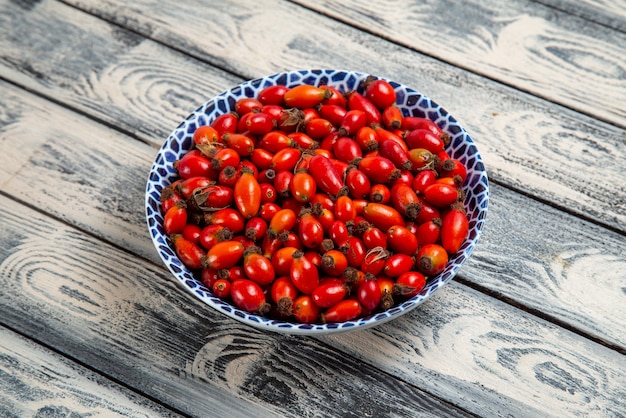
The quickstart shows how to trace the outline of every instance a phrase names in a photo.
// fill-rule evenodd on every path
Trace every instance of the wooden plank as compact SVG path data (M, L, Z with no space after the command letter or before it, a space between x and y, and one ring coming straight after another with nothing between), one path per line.
M475 286L482 287L498 297L513 298L515 302L547 318L573 325L577 329L626 353L626 319L626 294L623 289L626 278L626 241L623 236L590 223L576 221L566 213L528 199L518 194L493 186L493 191L487 225L477 249L460 274L463 280L467 280Z
M0 416L7 418L16 417L54 416L59 417L97 416L118 417L174 417L179 415L108 380L29 340L3 327L0 327L0 396Z
M98 240L0 196L0 209L4 215L0 236L0 280L3 290L0 296L0 317L3 323L27 335L32 336L61 352L178 410L194 416L331 416L338 411L347 411L359 417L365 414L405 416L417 413L426 416L468 416L464 412L394 377L312 340L253 331L202 305L176 284L167 271L131 254L107 245Z
M498 383L494 383L494 382L487 379L486 380L491 382L489 386L490 388L495 387L497 388L498 385L504 383L501 381L496 382ZM609 390L609 395L613 395L618 396L614 399L621 399L618 397L624 395L618 392L617 394L613 391ZM621 359L620 357L612 357L608 358L612 361L615 361L618 365ZM448 363L448 364L443 365L446 367L444 368L450 368L454 366L454 365ZM60 120L60 124L62 122L66 122L72 119L67 119L61 118ZM562 335L558 333L554 334L549 334L553 336L553 338L556 334L556 337L554 338L558 338ZM559 374L561 373L561 369L555 368L551 370L557 370L555 371L560 373ZM32 155L36 158L34 159L40 158L39 155L35 154ZM43 160L35 160L39 162L48 159L47 157L44 157ZM56 150L57 148L60 149L62 148L58 146L54 146L56 147L52 147ZM369 343L369 341L365 340L364 341L366 342L361 342L362 344ZM572 384L571 387L575 387L577 388L580 387L575 385L575 384ZM131 157L130 160L132 165L132 162L135 157ZM466 381L468 379L469 373L465 376ZM466 317L466 321L470 323L471 319L467 319ZM565 335L570 337L572 336L567 333L565 333ZM509 323L506 325L509 327L513 326ZM51 179L48 181L53 182L54 179ZM463 328L455 327L457 328L455 329L465 329ZM547 366L549 367L553 365L549 364ZM623 383L620 381L618 381L619 384ZM449 388L449 392L453 390ZM589 393L593 393L593 391L589 391ZM553 408L557 408L554 406L550 407ZM54 200L49 198L48 198L48 200ZM584 390L587 388L584 388L580 390ZM569 341L567 338L564 340ZM49 158L51 160L53 160L53 158ZM25 167L26 170L29 167ZM72 217L68 216L68 219ZM515 323L513 320L511 323ZM484 330L487 327L483 327ZM618 370L618 372L621 372L621 370ZM450 384L450 387L454 385ZM526 396L526 392L525 394L522 396ZM492 318L493 316L493 315L489 317ZM574 346L577 347L576 343ZM495 189L497 190L498 188L496 187ZM293 341L289 341L292 343L293 343ZM567 385L564 386L567 388ZM506 402L503 403L506 405ZM563 403L559 404L562 405L563 405ZM34 181L33 179L33 183L34 185ZM22 192L20 193L24 193L26 192ZM38 162L37 164L34 165L38 165ZM471 306L475 306L475 303L474 305ZM58 143L61 144L61 142ZM93 219L92 222L94 222ZM379 360L382 361L384 360ZM596 364L598 363L593 363ZM76 156L75 158L77 158ZM40 185L39 187L41 187ZM92 202L91 204L93 204ZM95 230L97 230L96 228ZM466 302L465 300L464 302ZM541 351L540 349L539 351ZM565 374L567 374L566 372ZM547 378L546 380L548 380ZM576 380L575 378L574 380ZM478 397L480 397L479 395ZM534 323L533 324L534 326ZM531 369L532 371L532 368ZM542 376L543 378L543 375Z
M34 335L47 345L187 414L225 416L242 415L331 416L340 411L360 416L463 415L462 409L481 416L548 416L606 414L618 415L626 412L622 400L626 394L626 366L623 355L454 282L425 305L402 318L375 329L314 339L261 332L242 325L201 305L175 283L163 269L116 248L0 196L3 226L0 230L0 317L5 325L27 335Z
M626 412L626 405L622 402L626 385L626 375L620 370L615 373L606 368L606 364L620 364L619 368L626 367L623 355L585 346L589 340L573 339L569 333L535 318L530 318L501 303L495 302L484 305L473 291L454 285L421 309L394 322L392 326L353 334L323 337L322 341L353 352L359 358L385 368L396 376L419 385L434 384L438 393L447 398L460 396L466 403L460 404L480 416L546 417L551 416L623 416ZM602 396L612 398L611 405L597 403ZM580 355L597 359L591 364L581 359ZM465 405L477 403L475 409ZM516 402L526 403L524 408Z
M0 184L6 193L34 207L41 208L54 216L141 256L160 263L145 227L143 200L147 176L155 151L150 147L87 119L10 86L0 84L0 92L11 105L13 119L0 129L0 152L0 167L4 166L4 155L11 156L12 140L38 135L43 144L32 148L20 148L20 154L28 156L20 170L6 173L8 180ZM622 301L624 296L620 289L620 272L626 271L625 243L620 235L572 217L492 184L491 211L484 236L469 267L462 275L471 282L489 289L530 308L545 311L575 328L614 345L626 347L626 315L613 315L615 307L602 302L607 300ZM596 302L580 307L582 296L591 271L604 271L595 280ZM46 131L40 133L40 127L32 120L45 121ZM593 269L598 261L609 270ZM501 260L497 266L489 260Z
M138 3L136 12L131 6L102 1L88 7L90 11L241 74L244 78L270 73L287 68L321 66L356 69L386 76L417 88L444 105L468 130L476 142L494 180L626 233L626 192L611 185L620 183L626 149L624 130L510 89L330 20L292 4L275 1L269 5L223 2L205 7L207 14L199 17L192 3L156 6ZM178 121L212 94L236 82L232 77L147 40L139 42L134 34L105 25L100 21L54 1L45 0L28 12L4 0L0 4L8 19L17 25L19 37L6 30L1 40L8 46L0 51L2 76L119 127L154 144L160 144ZM80 64L68 64L54 45L67 45L75 50L85 49L80 40L97 37L103 49L96 49ZM46 36L29 36L32 25L56 36L56 42L51 46ZM336 53L336 33L342 33L342 48L354 53ZM218 28L204 29L210 21L225 22ZM264 30L269 26L281 27L281 32ZM73 29L65 31L54 30L59 25ZM129 37L136 42L119 42ZM51 74L42 79L35 74ZM75 84L84 86L74 91ZM273 57L268 61L263 54Z
M506 8L496 1L483 1L416 3L408 0L402 3L392 1L374 2L363 1L345 2L295 0L325 16L329 16L457 66L505 83L619 125L626 127L626 111L622 105L626 92L623 76L623 57L626 53L626 34L523 0L508 1ZM241 14L250 7L231 3L227 5L187 2L183 5L160 3L160 7L150 7L151 1L137 2L129 9L122 0L70 0L72 4L119 22L145 28L168 43L172 41L170 33L183 40L182 48L212 56L217 52L208 50L234 47L225 37L244 44L263 42L263 46L252 54L265 54L270 43L284 48L285 42L272 39L272 32L277 36L288 35L295 25L300 25L301 40L307 45L311 42L319 43L317 26L303 26L310 18L302 12L288 6L263 4L257 6L263 17L255 12ZM220 27L213 30L220 41L216 46L198 40L206 37L204 27L190 19L198 8L203 6L212 21L220 22ZM245 32L233 32L234 16L248 21ZM343 43L345 28L341 33L342 51L358 52ZM273 23L280 19L280 31L267 31ZM287 15L267 17L278 9L286 10ZM265 62L275 61L276 57L259 56ZM252 34L258 31L266 35L256 39ZM160 33L158 29L165 29L167 33ZM582 80L574 84L568 80ZM603 92L596 95L588 92Z
M594 22L602 24L626 33L626 2L622 0L533 0L539 3L549 6Z
M0 43L3 47L0 53L0 76L43 95L56 102L61 102L128 132L144 141L160 146L171 131L199 105L215 95L240 82L240 78L208 66L138 35L53 1L36 2L33 8L27 10L18 2L2 0L0 4Z
M150 168L156 152L152 147L124 136L118 132L35 96L29 95L2 82L0 88L2 99L0 107L7 110L2 113L0 131L0 185L3 191L12 194L30 204L117 245L130 249L139 255L157 261L158 257L148 237L142 198L145 194L145 186Z
M623 58L626 54L626 34L526 0L509 0L503 8L501 2L477 0L460 2L453 1L424 3L389 1L370 2L365 0L356 0L348 2L293 0L302 5L336 19L455 65L486 76L595 117L626 127L626 109L623 105L626 94Z

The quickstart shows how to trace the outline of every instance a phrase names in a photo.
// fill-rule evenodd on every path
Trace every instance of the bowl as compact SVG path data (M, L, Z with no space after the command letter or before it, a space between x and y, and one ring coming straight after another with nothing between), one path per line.
M371 74L335 69L305 69L278 73L244 82L207 101L187 117L168 137L158 153L148 177L145 199L147 222L151 238L162 260L181 286L207 305L233 319L262 330L293 334L316 335L363 329L382 324L403 315L419 306L450 282L470 256L479 239L486 219L489 195L488 179L482 159L477 148L467 132L447 111L432 100L414 89L382 77L394 87L397 97L397 104L405 115L425 117L433 121L450 136L450 142L446 149L452 158L458 159L466 166L468 174L464 185L465 197L463 202L469 218L469 233L460 250L450 257L445 269L435 277L430 279L420 293L385 311L342 323L324 323L306 324L264 317L244 311L217 297L180 261L173 249L169 238L164 232L159 198L162 190L178 178L173 163L194 147L192 136L197 127L210 124L216 117L233 109L236 101L243 97L256 97L263 88L272 85L284 85L288 87L304 84L333 86L343 92L360 89L361 84Z

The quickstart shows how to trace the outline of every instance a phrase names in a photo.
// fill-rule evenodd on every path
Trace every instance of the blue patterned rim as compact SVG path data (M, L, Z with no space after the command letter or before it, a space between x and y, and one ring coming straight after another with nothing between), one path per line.
M471 254L482 232L486 219L489 196L489 187L487 175L482 159L474 143L467 132L447 111L423 94L390 80L385 79L394 87L397 97L397 103L403 114L428 118L438 124L451 138L447 151L453 158L457 158L467 167L468 175L464 186L466 193L464 205L468 215L470 231L460 250L451 258L443 272L431 279L419 294L386 311L343 323L305 324L266 318L240 310L214 295L178 258L173 250L169 239L164 232L159 199L162 189L178 178L172 163L193 147L192 133L200 126L210 124L216 117L233 109L236 101L242 97L256 97L263 88L272 85L284 85L291 87L302 84L330 85L344 92L355 89L359 92L361 83L371 75L352 71L321 69L310 69L284 72L244 82L206 102L185 119L169 136L158 153L148 178L145 203L148 228L154 244L162 260L177 280L201 301L232 318L257 328L293 334L325 334L365 328L384 323L410 311L425 301L453 278Z

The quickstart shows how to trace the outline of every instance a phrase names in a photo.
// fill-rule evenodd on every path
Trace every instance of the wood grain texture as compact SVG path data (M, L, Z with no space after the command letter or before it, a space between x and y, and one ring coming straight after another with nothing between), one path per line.
M624 286L626 282L626 242L623 236L587 222L573 222L571 215L528 199L510 191L494 187L495 198L491 200L487 226L472 257L460 273L460 277L487 289L498 297L511 298L526 307L547 317L569 324L574 324L577 329L609 344L620 348L622 354L626 352L626 294Z
M534 1L583 18L621 31L626 33L626 2L623 0L534 0Z
M34 337L66 355L76 359L186 414L197 416L331 416L337 411L344 411L349 416L406 416L416 413L426 416L467 416L462 411L409 384L400 385L394 377L332 349L320 346L314 340L262 333L241 325L199 303L174 282L168 272L134 256L106 245L100 241L0 196L0 209L5 215L0 233L0 279L3 290L0 296L0 317L3 323Z
M549 251L552 255L564 254L571 249L572 241L577 248L588 246L594 249L593 231L589 231L592 236L579 243L575 240L582 239L570 231L564 235L551 238L552 229L543 230L549 225L558 225L558 216L548 217L550 212L540 205L527 202L511 193L495 186L492 200L496 217L490 216L490 224L497 225L489 228L495 231L491 237L486 231L484 239L488 244L485 251L479 245L474 256L477 261L474 272L470 272L475 261L469 261L468 268L463 271L463 276L475 280L488 275L484 271L490 271L489 283L495 290L513 298L521 298L535 306L548 310L557 308L546 308L542 305L568 306L565 319L575 321L577 326L593 328L599 325L605 328L595 332L614 333L613 337L619 337L624 326L620 312L619 288L621 280L612 276L614 280L600 281L597 285L593 300L600 301L617 298L617 306L600 303L583 307L582 313L579 300L573 300L570 306L563 299L567 297L572 287L553 287L551 282L545 280L545 271L551 271L557 257L538 257L529 262L525 257L524 249L527 244L527 230L522 228L511 233L511 223L517 222L522 225L535 220L532 212L519 215L523 220L509 219L519 206L536 210L540 216L545 216L545 224L537 224L537 241L546 241L546 247L541 251ZM94 176L95 167L83 162L73 162L78 156L89 161L92 156L99 155L99 161L115 160L107 154L128 148L127 142L150 153L149 147L119 137L118 147L90 147L91 139L87 136L82 136L71 141L72 135L61 130L49 139L46 146L33 153L33 158L20 176L4 186L4 190L14 193L22 199L26 199L30 196L38 196L38 200L33 201L36 206L50 207L52 203L57 205L53 212L63 213L68 204L74 200L69 197L75 194L74 199L78 202L90 202L93 207L82 206L79 211L88 215L83 222L94 233L105 236L109 239L115 240L116 235L129 230L136 230L137 240L146 239L141 237L143 223L138 217L131 217L120 210L126 211L141 207L143 196L139 193L130 193L130 206L115 209L108 207L103 212L97 200L89 196L90 188L77 191L75 186L85 182L82 177L88 178ZM100 190L105 190L101 203L115 196L109 194L116 190L132 190L131 184L142 184L143 180L133 176L105 176L105 172L110 171L115 174L119 170L110 170L109 164L100 162L102 173L95 171L100 181ZM59 189L70 195L67 199L47 197L42 193L41 184L34 180L43 177L49 178L59 185ZM60 126L67 126L67 118L62 115L69 112L47 104L41 111L52 113L48 118L59 122ZM128 172L132 172L134 166L144 164L142 153L126 152L125 167ZM587 280L586 270L577 269L567 278L577 281ZM623 264L624 257L618 258L619 254L612 256L608 255L613 258L612 262L617 272L624 271ZM114 228L105 220L109 217L127 219L125 223ZM592 256L604 248L593 250L590 258L582 265L593 266L593 261L599 259ZM606 246L617 245L618 251L623 251L623 244L616 240L607 242ZM41 100L25 101L33 112L38 108L37 103ZM66 221L77 223L75 211L69 211ZM105 186L110 182L120 181L123 177L125 182L115 187ZM491 266L488 261L494 259L502 261L502 265ZM71 306L77 302L72 299L72 305L66 301L59 302L59 306ZM70 294L80 295L84 292L74 291L70 288L64 291ZM16 104L20 103L19 95L13 95L11 101ZM578 293L587 291L580 283L576 288ZM122 271L118 275L131 277L135 274ZM95 132L94 123L86 120L88 127ZM588 227L572 225L573 230L583 230ZM65 139L67 146L54 136ZM559 239L569 240L559 246ZM31 252L35 256L41 252L35 249ZM119 241L121 245L130 246L127 242ZM75 257L82 258L84 253L80 253ZM61 265L59 271L68 270ZM65 173L60 169L62 165L66 168ZM67 179L67 173L74 173ZM523 218L530 214L530 220ZM535 248L527 250L531 254ZM105 254L101 254L104 263ZM556 315L563 314L557 310ZM76 308L78 312L85 310ZM540 287L539 293L535 288ZM79 271L76 266L73 270ZM76 250L71 251L76 254Z
M36 344L3 327L0 327L0 412L0 416L7 418L30 417L130 417L135 418L146 417L176 417L180 416L114 383L99 375L87 370L63 357Z
M4 192L10 193L29 204L116 244L130 249L138 255L158 260L152 244L148 239L143 199L148 174L156 152L152 147L124 136L118 132L42 99L3 83L0 89L8 110L3 116L0 128L0 176L0 186Z
M362 29L387 38L455 65L506 83L620 125L626 127L626 114L621 104L626 92L623 75L626 34L522 0L510 0L504 8L499 2L477 1L471 2L431 2L427 3L367 2L306 2L306 6ZM219 42L211 50L196 40L205 35L202 25L182 25L200 5L191 2L173 7L156 6L152 0L126 8L122 1L68 0L73 4L117 21L139 27L144 32L170 43L173 32L180 47L193 53L213 57L227 66L234 65L216 54L220 49L242 48L227 39L238 39L247 46L250 42L261 43L266 47L271 43L299 48L298 43L319 43L317 30L302 32L298 41L272 40L272 20L279 19L279 15L270 20L265 15L283 9L295 17L281 19L280 34L287 34L298 25L303 29L308 18L301 12L279 4L263 3L261 14L231 2L227 5L205 4L207 13L223 24L217 30ZM253 50L247 49L247 56L267 63L275 61L279 56L263 57L264 48ZM236 31L237 19L255 22L243 31ZM341 51L358 52L342 43L342 49L331 47L331 54ZM338 27L338 33L342 40L346 30ZM588 91L603 91L602 95L589 95ZM257 32L266 34L259 38L252 35Z
M155 149L6 83L0 83L0 214L0 322L49 346L189 415L268 416L327 416L343 410L361 416L425 414L461 416L468 413L484 416L625 416L625 356L456 282L407 317L370 331L313 339L264 334L244 327L203 307L180 289L158 262L146 234L143 218L143 186ZM502 160L492 171L499 182L535 195L558 207L581 201L579 212L622 230L624 195L613 191L623 172L623 131L438 62L287 3L243 6L235 1L209 17L178 4L168 17L166 2L134 12L108 2L98 6L120 9L106 17L179 49L188 41L193 54L237 71L243 78L263 69L321 60L385 75L451 98L451 113L469 118L488 143L489 155ZM492 186L492 208L484 238L462 274L465 281L531 311L538 310L580 331L624 347L624 234L612 233L496 185ZM173 108L181 111L194 97L169 96L157 87L153 96L148 82L136 81L120 90L109 80L90 93L86 87L73 91L72 77L89 81L90 59L97 74L115 73L118 57L132 55L127 68L141 65L142 53L154 64L137 79L159 81L159 53L164 53L172 69L190 59L149 41L117 45L115 27L52 0L26 3L2 1L0 5L15 15L23 14L22 26L45 23L44 15L54 22L50 30L70 21L74 26L58 51L42 60L19 50L27 47L1 27L3 78L108 123L118 115L134 111L150 119ZM73 48L86 49L80 41L92 36L107 46L71 60ZM530 145L517 154L517 141L536 141L553 154L541 155ZM149 127L136 134L131 116L122 124L121 129L146 141ZM192 23L223 17L214 33ZM336 49L336 30L353 53L345 57ZM155 101L156 114L148 113L144 94ZM598 201L583 199L603 184ZM215 71L210 66L191 60L199 70ZM380 51L388 60L371 63ZM500 118L494 129L483 122ZM459 86L473 95L460 98ZM133 77L113 77L118 83ZM510 121L522 126L511 131ZM23 71L34 64L38 71Z
M208 3L203 6L206 13L201 16L196 13L199 7L192 2L176 3L159 2L158 6L147 0L128 6L125 2L76 0L72 2L89 11L220 66L248 78L287 69L313 67L347 68L383 75L416 88L439 102L466 127L476 142L485 160L491 178L501 183L626 233L626 191L613 189L612 184L619 184L621 168L626 162L626 132L621 129L498 84L331 20L293 4L277 1L254 4L231 2ZM64 14L73 16L74 12L52 1L45 1L27 13L25 20L44 21L51 15L62 21ZM160 64L173 69L186 68L201 81L213 72L209 67L187 67L188 58L180 58ZM18 42L7 50L8 61L22 63L25 45ZM91 26L98 26L89 16L70 18L87 33ZM99 103L94 102L84 111L109 121L107 104L102 104L105 115L98 113ZM187 114L199 104L183 100L173 114ZM123 105L112 114L136 114L133 103L120 100ZM60 85L51 89L33 81L34 87L47 94L67 89ZM22 80L25 70L8 68L6 77ZM151 119L158 128L160 120L173 120L172 113L163 113ZM59 97L72 96L67 101L75 106L80 100L64 90ZM121 93L117 89L101 93L102 97L117 97ZM599 91L613 91L611 83L607 82ZM153 107L167 110L170 105L157 103ZM337 35L342 39L341 51L336 46ZM108 58L111 67L116 68L116 58ZM120 126L127 126L133 122L121 119ZM159 74L150 74L149 80L159 80ZM160 134L163 139L170 131L170 127ZM280 27L280 31L268 30L267 27ZM149 44L145 40L137 49ZM64 78L76 77L72 72ZM210 22L221 22L211 27ZM26 13L18 9L14 13Z
M352 352L363 360L367 359L397 376L418 385L432 383L443 398L458 396L474 407L470 410L481 416L560 416L624 416L626 407L622 401L626 385L626 376L623 371L610 371L611 365L621 368L626 366L625 356L612 352L607 352L598 346L585 347L588 341L576 338L559 328L523 314L501 303L491 302L486 310L473 291L454 285L421 308L394 322L392 326L338 337L332 336L320 338L325 342ZM582 362L580 355L587 356L587 350L592 350L593 363ZM605 396L609 397L611 405L597 402ZM371 341L363 346L362 341Z
M0 184L6 193L34 207L41 208L56 217L150 260L161 263L152 244L148 239L144 217L144 185L155 152L152 148L96 123L10 86L0 84L0 92L10 101L13 118L0 129L0 152L0 163L4 163L2 155L12 156L13 140L36 137L42 142L33 148L21 147L21 154L28 156L19 169L6 174L8 180ZM619 235L576 219L492 184L491 210L484 237L488 243L479 245L474 256L478 260L468 265L471 270L462 271L467 280L533 309L543 310L573 327L617 346L625 347L626 316L622 308L604 304L605 300L624 301L620 283L626 270L625 243ZM594 301L581 308L581 297L586 294L585 283L590 280L590 275L594 276ZM594 266L598 261L605 269L601 270ZM488 263L493 259L501 261L497 265ZM46 127L45 133L40 131L42 125Z
M425 305L398 320L372 330L316 339L262 333L239 324L201 305L179 287L164 270L0 196L0 208L5 218L0 233L0 315L4 324L27 335L34 335L47 345L185 413L201 417L209 411L220 416L264 415L329 416L341 411L349 415L462 415L462 409L483 416L537 416L588 415L600 412L616 415L624 414L626 364L624 356L454 282Z
M346 2L294 0L319 12L455 65L524 90L544 98L621 126L626 128L626 110L623 105L626 94L626 65L623 58L626 54L626 34L526 0L508 0L504 8L501 2L480 0L460 2L450 1L413 2L381 1L375 3L362 0Z
M0 65L0 76L95 117L111 125L124 130L146 142L160 146L171 131L199 105L215 95L240 82L240 78L215 69L133 33L53 1L38 2L31 10L25 10L19 2L1 1L0 6Z

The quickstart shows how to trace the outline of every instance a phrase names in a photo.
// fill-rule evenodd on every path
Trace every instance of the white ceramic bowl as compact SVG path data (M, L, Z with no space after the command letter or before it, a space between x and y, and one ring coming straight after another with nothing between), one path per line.
M325 69L311 69L285 72L244 82L209 100L192 113L171 133L158 153L148 178L145 200L147 222L152 240L162 260L180 284L197 298L218 311L236 320L260 329L295 334L318 335L366 328L384 323L410 311L425 301L453 278L469 257L477 242L485 223L489 196L488 179L482 159L474 143L463 127L445 110L429 98L411 88L389 80L396 92L398 105L404 114L429 118L440 126L442 130L450 135L451 140L446 150L450 155L465 164L468 174L464 187L466 193L464 204L469 220L470 231L460 250L450 258L444 271L430 280L419 294L386 311L342 323L306 324L268 318L244 311L215 296L177 257L163 228L163 216L160 210L159 198L162 190L178 177L172 163L193 148L192 135L198 126L210 124L216 117L233 109L236 101L242 97L256 97L263 88L272 85L284 85L291 87L301 84L330 85L344 92L355 89L359 90L362 82L370 75L352 71Z

